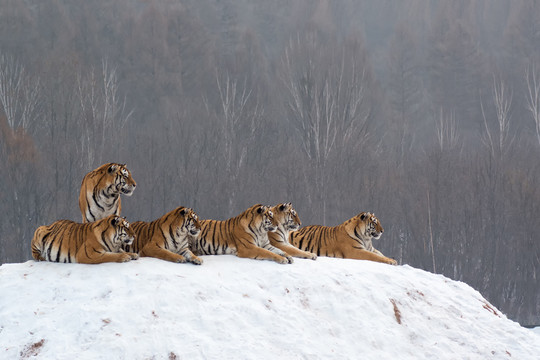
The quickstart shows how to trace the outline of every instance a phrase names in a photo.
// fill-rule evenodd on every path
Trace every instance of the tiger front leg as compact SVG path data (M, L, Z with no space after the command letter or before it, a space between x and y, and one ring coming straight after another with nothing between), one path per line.
M192 263L196 265L201 265L203 262L203 260L197 256L192 252L188 249L187 249L183 252L183 256L187 259L187 261Z
M275 246L283 251L287 254L294 257L316 260L317 259L317 255L313 253L301 250L291 245L283 244L277 244L273 245Z
M150 242L141 250L140 255L144 257L152 257L167 261L179 263L184 263L187 261L185 257L179 254L170 251L160 247L156 244L154 242Z
M253 245L254 246L243 247L239 247L237 252L237 256L243 258L247 258L263 260L271 260L281 264L289 264L289 260L285 257L281 256L270 251Z
M393 265L397 265L397 261L384 255L383 253L378 250L374 248L373 247L373 252L378 255L386 259L388 264Z
M83 245L77 253L75 258L78 263L89 264L97 264L111 262L127 262L131 260L131 256L126 253L116 253L108 252L103 249Z
M355 259L364 260L368 260L377 262L384 263L391 265L397 265L397 262L393 259L387 257L383 255L383 256L377 254L373 252L363 249L355 249L350 255L344 257Z
M281 249L273 246L268 243L262 248L270 251L278 255L286 258L289 264L293 263L295 261L294 260L291 256Z
M136 253L124 251L123 249L120 249L120 252L123 253L124 253L130 256L131 260L135 260L139 259L139 255Z

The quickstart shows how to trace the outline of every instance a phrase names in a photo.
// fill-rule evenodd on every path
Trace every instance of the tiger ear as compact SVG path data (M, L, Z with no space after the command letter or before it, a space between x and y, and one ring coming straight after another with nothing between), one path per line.
M367 213L363 212L365 213L362 213L360 218L362 221L366 219L367 217Z
M118 169L118 165L116 164L111 164L108 169L108 172L111 173L115 172Z
M118 224L123 220L120 217L116 216L114 216L111 220L111 224L114 226L118 226Z
M264 206L261 206L257 209L257 213L261 214L264 210Z
M279 211L284 211L286 206L286 204L281 204L279 207Z
M183 208L180 212L179 214L183 216L185 216L186 212L186 208Z

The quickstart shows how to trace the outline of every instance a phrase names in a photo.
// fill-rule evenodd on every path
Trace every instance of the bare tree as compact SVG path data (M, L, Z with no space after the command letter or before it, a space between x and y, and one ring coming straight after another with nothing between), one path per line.
M6 56L0 56L0 103L7 119L9 126L14 130L21 128L28 131L30 125L33 125L38 115L40 102L40 81L34 77L30 77L26 72L23 66L12 57Z
M39 205L43 196L43 185L40 180L39 153L31 133L36 129L38 117L43 115L41 111L41 89L39 79L28 74L23 67L13 57L4 56L0 58L0 154L3 158L0 162L1 181L4 186L1 192L2 202L9 210L4 212L4 220L7 224L6 239L0 240L0 246L5 248L2 255L15 260L19 258L25 258L29 256L29 243L21 240L31 237L32 227L40 216L41 207ZM24 225L19 224L24 218Z
M496 127L495 131L491 130L487 119L485 110L482 101L481 103L481 107L484 124L486 132L482 140L484 144L489 150L492 156L495 157L502 158L509 149L514 140L510 136L510 113L512 102L512 92L502 79L497 79L494 75L493 80L493 99L495 111Z
M455 115L453 111L446 115L441 107L437 126L437 142L441 151L452 149L456 148L459 144L459 137L458 128L455 119Z
M253 141L256 131L260 128L264 115L264 109L259 100L256 89L249 87L246 80L241 82L237 79L233 79L228 72L221 72L216 68L216 84L219 95L218 104L213 115L221 132L222 155L224 159L225 176L230 183L228 202L228 208L230 212L234 210L234 205L237 192L237 185L241 170L245 167L249 148ZM213 113L207 99L205 101L208 112Z
M393 120L391 125L392 137L392 143L398 153L398 166L403 165L404 158L411 150L422 118L430 118L422 115L423 95L422 82L420 77L421 69L418 54L418 47L409 27L404 24L396 25L395 33L391 41L388 58L388 76L386 90L389 100L390 114Z
M525 76L527 84L527 109L531 112L532 116L535 126L536 135L539 146L540 144L540 75L537 70L534 64L530 66L527 66Z
M96 166L98 161L102 161L107 150L119 151L121 144L118 139L112 141L112 136L121 132L131 116L133 112L126 109L126 100L119 95L119 88L116 68L110 68L107 61L103 59L101 72L97 75L93 68L87 76L79 74L77 81L77 93L80 106L80 120L83 132L80 144L80 154L87 166ZM119 139L124 137L119 135Z
M292 121L297 130L302 149L308 160L309 167L315 168L315 193L321 196L323 220L326 220L326 189L329 173L327 166L330 158L351 150L351 146L362 148L369 138L368 121L371 116L371 106L368 95L367 70L362 58L362 48L359 43L347 44L343 43L330 49L323 54L319 49L320 45L316 36L310 33L303 36L298 35L290 40L281 61L281 76L286 92L286 104Z

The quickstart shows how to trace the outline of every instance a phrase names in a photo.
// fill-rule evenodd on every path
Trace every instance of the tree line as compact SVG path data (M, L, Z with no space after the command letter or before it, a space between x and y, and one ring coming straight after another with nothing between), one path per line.
M336 225L364 210L376 213L386 231L377 247L397 261L468 282L512 318L524 324L540 324L538 295L540 187L540 49L537 45L540 8L534 0L453 2L449 1L270 1L69 1L53 0L34 2L0 0L0 206L0 262L18 262L30 259L30 240L36 227L62 218L80 221L77 203L80 182L86 173L106 162L126 162L139 186L132 198L123 199L123 212L129 220L152 220L180 205L192 207L203 218L223 220L256 203L292 202L304 224Z

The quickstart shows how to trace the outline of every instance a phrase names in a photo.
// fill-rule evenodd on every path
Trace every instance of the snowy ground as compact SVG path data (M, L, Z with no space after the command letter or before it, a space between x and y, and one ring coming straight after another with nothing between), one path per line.
M319 258L315 261L298 259L291 265L280 265L272 262L243 259L232 256L204 256L204 265L178 264L147 258L122 264L113 263L97 265L61 264L29 261L22 264L5 264L0 267L0 359L36 358L41 359L381 359L534 359L540 357L540 334L509 320L468 285L407 266L391 266L365 261Z

